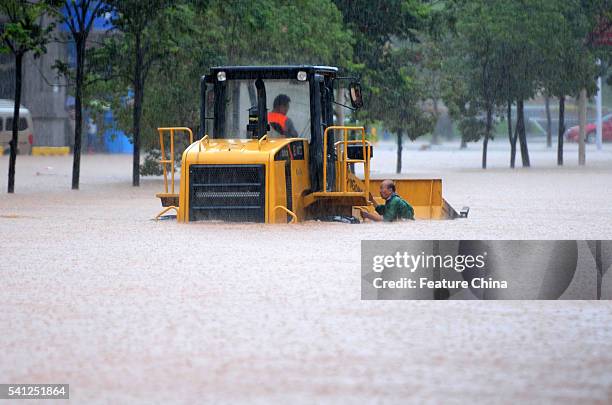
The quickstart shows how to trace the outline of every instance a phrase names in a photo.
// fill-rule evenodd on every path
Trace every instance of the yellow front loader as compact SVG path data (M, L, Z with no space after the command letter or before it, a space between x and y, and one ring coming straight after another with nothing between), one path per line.
M220 220L225 221L282 223L356 216L360 209L374 210L374 206L383 202L378 196L381 179L370 179L370 164L373 152L373 145L368 141L363 127L333 126L334 95L341 79L336 68L315 66L274 66L270 67L217 67L201 79L201 124L199 140L193 141L193 132L188 128L159 128L162 167L164 176L164 192L157 194L164 208L157 217L175 210L179 222ZM460 216L442 197L442 183L440 179L417 180L396 179L396 191L414 207L416 219L448 219ZM180 184L175 184L176 151L175 144L178 136L184 136L189 142L180 159ZM352 110L361 106L361 91L357 82L349 83ZM281 117L281 125L274 121L283 111L286 118Z

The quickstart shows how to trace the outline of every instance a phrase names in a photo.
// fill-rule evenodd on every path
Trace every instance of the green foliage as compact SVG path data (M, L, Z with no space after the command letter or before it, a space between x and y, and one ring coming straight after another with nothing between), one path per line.
M595 65L595 55L586 43L589 33L594 29L596 19L605 8L602 4L610 1L550 0L545 2L538 0L509 1L501 0L455 0L449 10L453 13L455 38L453 38L455 54L450 59L466 58L461 66L468 82L469 92L477 94L482 101L490 101L496 105L502 105L509 100L524 100L530 98L543 89L554 95L575 95L583 87L594 91Z
M424 111L425 95L425 88L423 81L419 79L417 71L412 63L415 57L414 52L405 48L391 50L383 56L381 68L369 73L366 78L379 86L372 86L369 101L368 114L370 118L382 119L390 130L396 132L403 129L412 141L422 135L429 132L433 129L434 117L431 113Z
M435 45L438 48L436 52L441 55L439 66L436 67L439 75L439 94L448 109L448 113L453 121L457 123L457 128L465 142L478 141L483 134L484 123L477 118L481 114L482 106L479 99L473 89L474 84L472 81L474 68L469 64L469 59L464 52L458 48L458 38L449 32L439 35Z
M465 116L460 120L458 124L458 128L465 142L474 142L478 141L483 138L487 135L486 123L481 119L474 116ZM492 137L489 133L489 137L492 138Z
M366 107L357 115L367 121L382 120L392 131L404 130L412 140L428 132L433 128L434 118L431 113L424 112L423 103L431 96L426 92L433 89L425 84L427 76L418 68L419 50L417 46L419 31L425 29L430 13L430 7L423 2L410 0L374 1L359 1L335 0L336 4L343 14L345 23L352 29L355 39L353 68L360 74L366 91Z
M43 1L33 2L25 0L3 0L0 4L0 13L7 17L7 21L3 23L0 33L0 52L11 52L14 54L23 54L27 52L31 52L36 56L46 53L46 46L50 39L50 34L54 27L54 23L43 25L41 22L41 17L46 14L52 13L60 2L56 1Z
M207 41L214 46L217 53L221 55L224 64L324 64L345 65L352 57L352 44L350 32L344 27L341 14L333 4L326 0L303 0L291 1L277 0L231 1L211 0L205 12L206 29L203 34Z
M90 50L90 59L94 67L91 78L95 83L93 94L102 95L102 103L111 107L118 122L118 128L123 130L128 136L132 136L134 103L133 94L137 78L134 76L136 57L126 58L125 55L136 55L136 36L140 35L141 46L147 51L142 56L142 79L146 80L146 95L144 99L142 123L143 147L147 150L157 146L158 142L156 127L182 124L193 128L197 124L196 115L198 107L198 79L204 68L202 61L212 54L201 38L202 34L199 27L203 26L203 19L199 19L190 6L180 4L173 7L168 7L155 14L140 34L136 33L116 33L105 39L102 46ZM127 17L121 17L120 27L127 23ZM137 4L134 10L140 10Z
M551 16L550 23L543 28L538 38L540 40L539 47L542 51L542 67L539 83L548 93L558 97L567 95L577 96L581 88L586 88L589 94L593 94L595 90L595 78L597 74L596 60L597 54L587 43L587 39L596 26L604 2L599 1L585 2L577 0L556 0L550 2L549 6L554 9L550 11Z

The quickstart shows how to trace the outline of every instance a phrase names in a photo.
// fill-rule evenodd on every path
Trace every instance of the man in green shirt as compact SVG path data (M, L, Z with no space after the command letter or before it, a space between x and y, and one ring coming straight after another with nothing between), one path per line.
M392 180L384 180L380 186L380 195L385 201L385 205L378 205L375 209L378 214L372 214L366 211L362 211L362 217L376 221L392 222L397 220L414 219L414 210L408 203L395 193L395 185Z

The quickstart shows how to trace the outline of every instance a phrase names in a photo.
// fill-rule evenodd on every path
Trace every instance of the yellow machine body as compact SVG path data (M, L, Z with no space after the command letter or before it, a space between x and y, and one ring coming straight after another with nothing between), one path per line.
M396 193L404 199L413 207L414 211L415 219L450 219L458 217L458 214L442 196L442 179L396 179L390 178L394 181L396 188ZM375 196L379 194L380 183L384 180L382 178L377 180L370 180L370 193ZM374 197L377 204L384 204L384 201L379 197Z
M182 154L180 186L175 191L174 172L174 136L176 132L186 132L192 141L191 131L187 128L159 128L164 172L164 192L157 195L165 208L158 217L170 210L176 210L178 222L186 222L210 219L210 212L214 214L212 219L223 219L223 211L233 221L243 219L250 222L280 223L299 222L311 219L337 215L358 216L360 208L373 212L376 204L385 204L379 196L379 189L382 179L369 179L370 161L370 144L365 138L365 130L361 127L329 127L325 132L325 146L332 131L343 133L342 138L335 143L337 156L335 184L326 191L310 192L309 144L305 139L297 138L270 139L266 136L258 140L234 139L210 139L206 136L190 144ZM442 179L394 179L397 193L414 207L415 219L448 219L458 217L457 213L442 197ZM356 143L363 146L363 159L348 159L347 146ZM364 179L359 178L350 171L349 165L363 164ZM164 144L164 133L170 133L172 151L167 159ZM327 184L327 163L323 164L323 184ZM357 140L349 140L350 131L360 134ZM249 175L248 181L239 179L240 173ZM220 183L217 179L222 177L226 183Z
M307 165L308 161L308 142L299 138L262 140L228 139L206 139L196 142L186 149L182 156L181 177L179 197L178 222L187 222L191 221L190 214L194 207L190 206L191 202L189 185L193 184L190 175L190 168L197 165L220 166L228 166L227 170L236 170L238 165L251 166L264 166L265 183L262 188L264 195L263 220L267 223L287 223L289 219L294 222L304 220L303 193L310 188L309 174ZM304 154L304 159L296 160L274 160L283 149L294 143L299 144ZM285 174L288 169L291 173L292 184L290 199L293 203L291 209L287 208L288 200Z
M191 129L184 127L158 128L164 188L159 194L163 209L156 218L174 210L178 222L215 221L273 223L301 222L313 219L356 222L345 217L361 217L364 211L374 212L377 205L385 203L379 197L380 181L369 178L373 147L362 126L335 126L335 109L341 106L355 111L364 105L358 78L339 76L337 67L305 65L285 65L280 66L216 66L200 78L200 110L199 139L195 139ZM414 207L416 219L445 219L459 216L442 197L442 183L440 179L418 180L396 179L396 192ZM335 100L334 96L345 91L350 105ZM180 180L176 179L178 162L180 158Z

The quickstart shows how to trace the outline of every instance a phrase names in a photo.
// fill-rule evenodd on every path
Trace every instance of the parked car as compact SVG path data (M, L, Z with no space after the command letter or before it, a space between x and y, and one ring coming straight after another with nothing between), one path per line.
M602 118L602 142L612 142L612 114L608 114ZM585 128L585 143L594 143L596 140L596 123L588 123ZM565 136L566 140L570 142L579 142L579 126L573 126L566 131Z
M22 105L20 108L18 131L19 129L18 144L18 153L23 154L30 154L34 140L33 124L30 111ZM0 145L4 151L4 153L9 153L10 147L9 143L12 138L12 131L14 100L0 99Z

